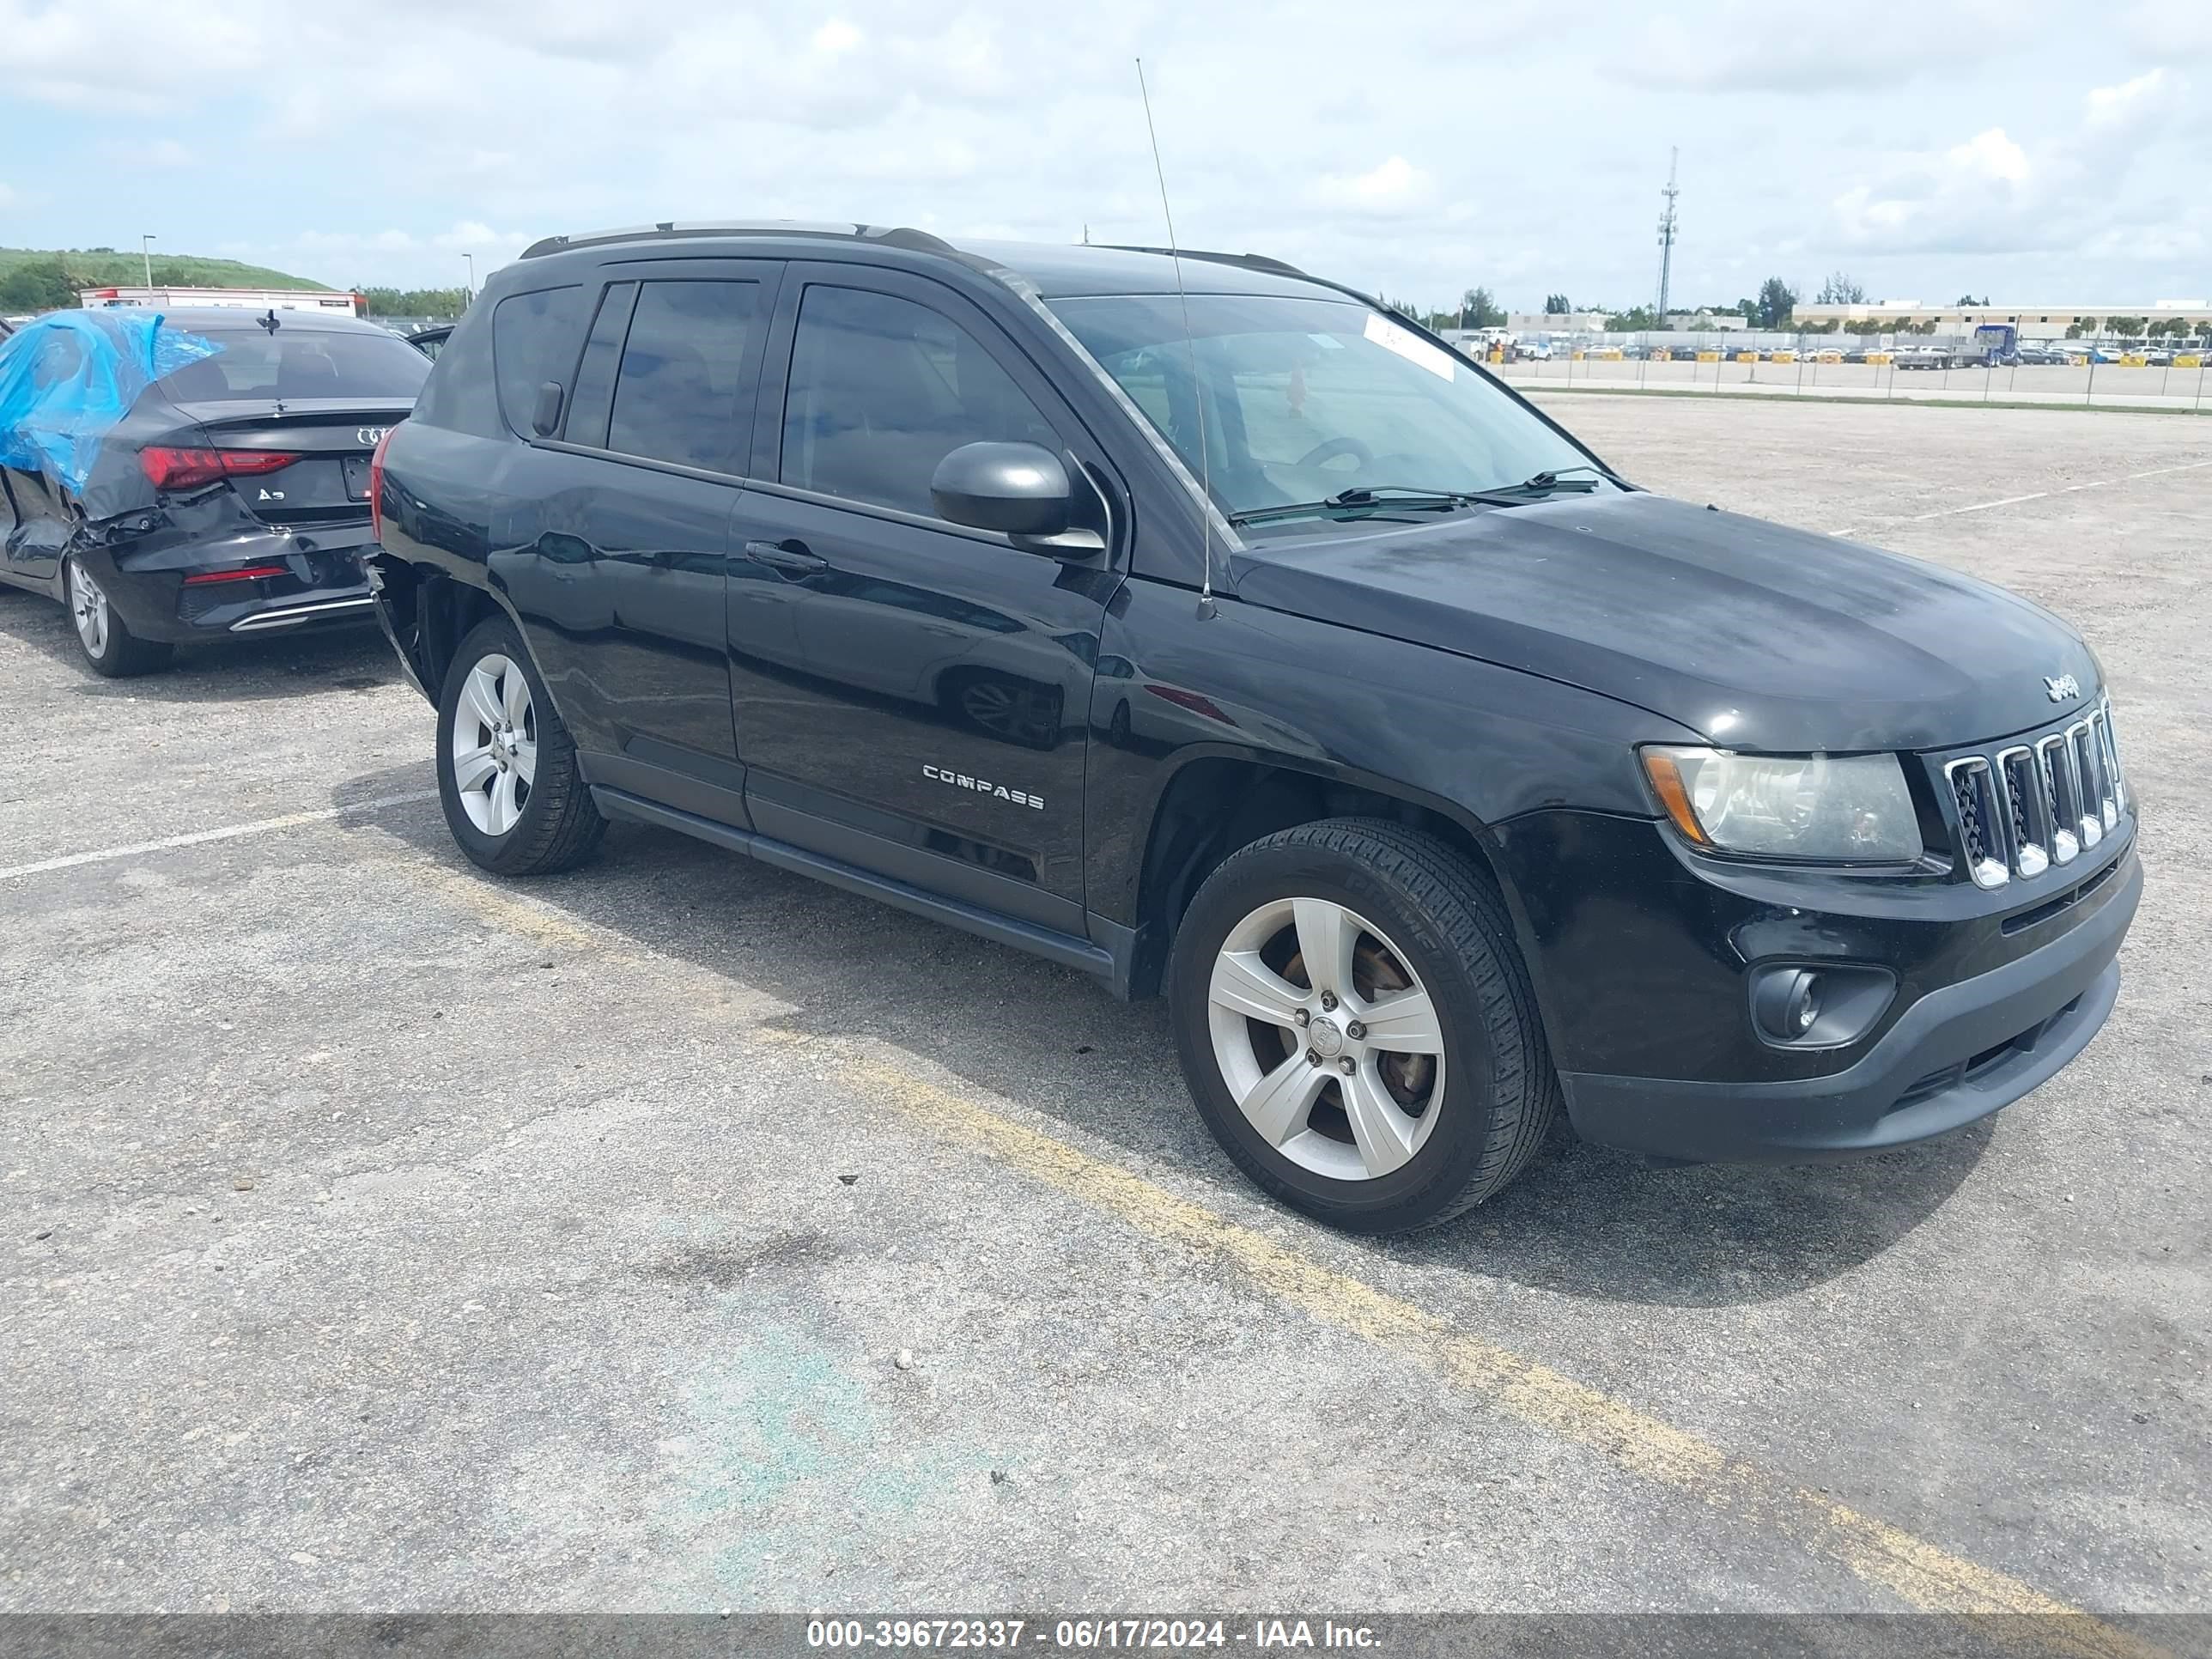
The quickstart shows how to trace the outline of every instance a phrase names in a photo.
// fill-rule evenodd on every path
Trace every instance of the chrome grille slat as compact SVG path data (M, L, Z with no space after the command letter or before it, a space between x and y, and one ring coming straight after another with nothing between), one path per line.
M2079 819L2078 791L2072 760L2071 747L2062 732L2041 739L2037 745L2038 760L2045 779L2045 786L2054 823L2052 855L2055 864L2070 863L2081 851L2076 827Z
M2069 728L2065 738L2075 760L2080 831L2084 851L2100 842L2104 829L2100 810L2102 787L2088 720L2081 721Z
M2118 811L2126 805L2126 790L2121 774L2116 736L2108 709L2101 709L2092 720L2098 735L2110 783L2111 812L2108 826L2116 823Z
M2008 811L2014 830L2014 867L2023 878L2039 875L2050 866L2050 820L2042 780L2032 749L2018 745L2000 752L1996 762L2003 781Z
M2127 799L2108 703L2100 702L2087 717L1990 753L1954 757L1942 769L1966 872L1978 885L1991 890L2015 878L2027 880L2072 862L2116 830Z
M1997 797L1992 769L1987 757L1972 756L1949 763L1945 770L1953 792L1970 875L1977 884L1989 889L2002 885L2010 879L2010 841Z

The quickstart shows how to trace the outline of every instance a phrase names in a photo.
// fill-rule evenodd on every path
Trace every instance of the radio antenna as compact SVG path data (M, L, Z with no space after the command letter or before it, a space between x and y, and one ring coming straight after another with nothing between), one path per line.
M1179 250L1141 57L1135 60L1144 110L1168 234L1169 246L1184 329L1200 451L1201 485L1205 496L1201 518L1202 556L1202 584L1197 616L1208 620L1216 613L1212 585L1212 519L1214 509L1210 488L1210 447L1206 428L1204 392L1199 371Z

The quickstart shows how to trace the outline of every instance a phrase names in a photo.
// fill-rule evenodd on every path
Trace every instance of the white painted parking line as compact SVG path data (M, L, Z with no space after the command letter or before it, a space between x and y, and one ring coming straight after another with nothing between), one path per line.
M1880 521L1873 525L1842 527L1828 532L1832 536L1844 536L1886 525L1919 523L1945 517L1972 514L2050 497L2057 494L2070 493L2210 466L2212 459L2146 470L2114 478L2086 481L2049 490L2036 491L2005 498Z
M335 807L180 835L155 841L93 850L0 869L0 881L216 842L271 833L390 806L422 803L437 799L436 791L426 791L367 799Z

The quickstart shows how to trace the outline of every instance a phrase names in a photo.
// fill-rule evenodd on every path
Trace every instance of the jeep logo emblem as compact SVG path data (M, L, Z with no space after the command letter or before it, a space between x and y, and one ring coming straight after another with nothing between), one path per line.
M2075 677L2069 673L2053 678L2045 676L2044 682L2049 699L2053 702L2061 702L2079 696L2080 688Z

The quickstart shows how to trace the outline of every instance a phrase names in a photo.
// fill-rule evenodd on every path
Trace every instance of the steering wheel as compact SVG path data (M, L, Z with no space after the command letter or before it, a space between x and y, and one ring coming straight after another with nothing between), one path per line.
M1348 455L1353 457L1364 471L1374 459L1374 454L1369 446L1354 437L1336 436L1319 443L1300 458L1295 465L1301 468L1319 466L1340 456Z

